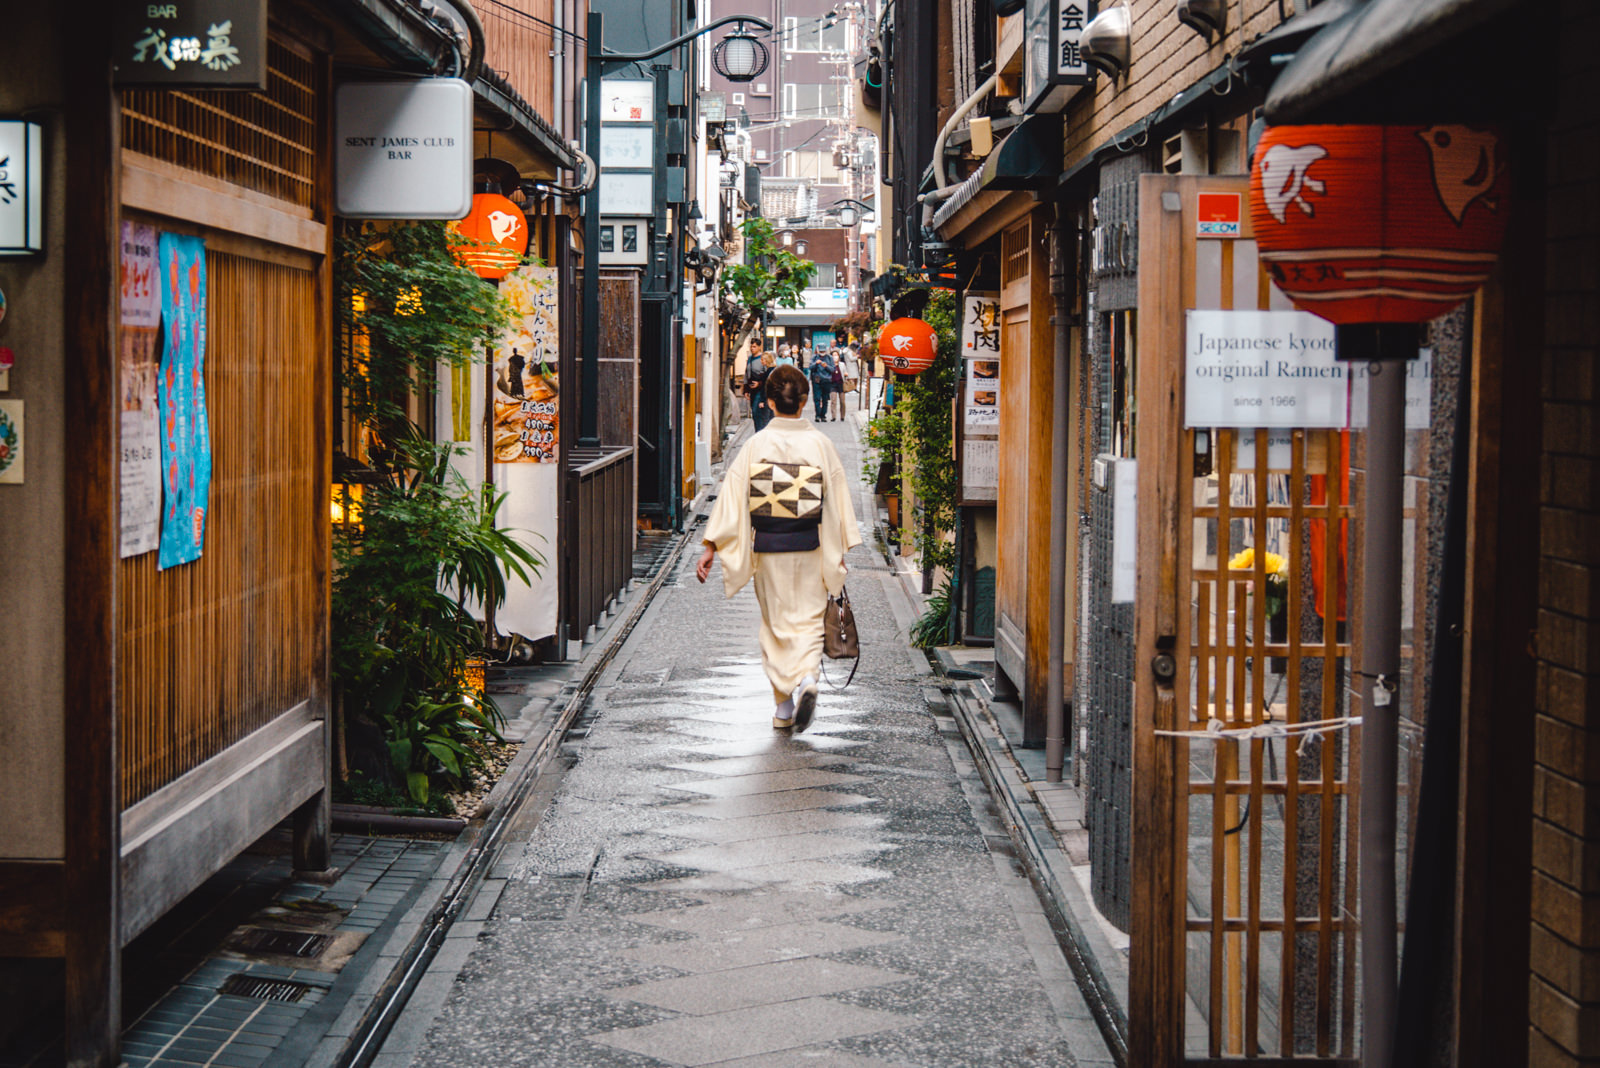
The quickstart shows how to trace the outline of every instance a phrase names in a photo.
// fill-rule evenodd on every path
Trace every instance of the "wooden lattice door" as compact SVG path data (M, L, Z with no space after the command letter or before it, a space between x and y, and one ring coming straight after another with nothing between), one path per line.
M1146 1068L1233 1063L1356 1063L1355 857L1352 848L1356 814L1349 776L1359 732L1342 722L1348 648L1343 622L1343 553L1349 518L1346 451L1338 429L1223 429L1185 426L1185 319L1188 309L1287 310L1258 263L1248 215L1241 212L1236 236L1199 236L1198 193L1218 191L1248 200L1246 178L1148 175L1141 180L1138 369L1138 560L1129 1062ZM1329 732L1277 738L1281 728L1327 720ZM1281 580L1271 578L1268 552L1286 561ZM1258 727L1253 738L1217 733Z

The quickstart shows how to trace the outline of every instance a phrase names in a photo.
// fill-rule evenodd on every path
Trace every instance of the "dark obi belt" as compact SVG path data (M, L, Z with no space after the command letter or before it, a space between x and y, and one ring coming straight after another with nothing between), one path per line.
M781 518L761 516L751 516L754 529L754 551L765 553L802 552L820 548L820 517Z

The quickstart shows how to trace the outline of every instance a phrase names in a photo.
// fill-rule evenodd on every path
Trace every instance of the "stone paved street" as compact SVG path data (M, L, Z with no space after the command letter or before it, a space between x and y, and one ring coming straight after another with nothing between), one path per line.
M858 680L843 694L824 692L811 730L792 738L771 730L769 693L755 647L758 608L750 589L725 602L719 575L700 587L687 552L602 679L558 769L545 775L543 818L520 820L525 841L511 844L483 893L494 905L452 933L463 952L440 954L378 1057L378 1065L481 1068L515 1065L923 1066L1111 1064L1104 1047L951 720L928 705L926 660L904 644L905 602L872 539L865 490L857 503L867 542L852 554L850 588L866 652ZM822 424L840 446L848 472L861 467L852 423Z

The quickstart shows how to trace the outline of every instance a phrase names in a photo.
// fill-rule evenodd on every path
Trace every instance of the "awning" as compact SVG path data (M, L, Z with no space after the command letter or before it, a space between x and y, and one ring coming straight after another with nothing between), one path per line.
M1276 80L1265 102L1265 119L1275 124L1321 120L1346 121L1370 118L1383 121L1383 99L1398 109L1409 104L1430 110L1455 95L1455 85L1440 85L1434 71L1407 66L1437 49L1450 49L1453 42L1516 6L1516 0L1370 0L1324 28L1304 46ZM1501 40L1499 63L1480 67L1472 57L1456 52L1449 61L1450 73L1459 75L1464 89L1483 84L1486 91L1503 84L1505 56ZM1373 115L1329 114L1329 106L1382 82L1409 76L1403 92L1378 94L1379 99L1361 102Z
M480 108L487 110L505 124L505 130L526 145L531 158L510 160L524 176L554 177L552 168L576 169L577 160L553 126L542 116L499 75L485 67L472 86ZM497 147L497 154L508 155Z
M1061 169L1063 118L1057 114L1028 115L985 159L983 166L960 184L955 192L935 211L933 224L936 229L943 226L980 193L989 191L1002 192L1043 189L1054 185Z

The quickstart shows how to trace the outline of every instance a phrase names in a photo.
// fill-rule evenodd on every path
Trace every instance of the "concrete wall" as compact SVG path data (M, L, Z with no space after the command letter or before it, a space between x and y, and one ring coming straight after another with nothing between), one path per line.
M6 756L6 773L0 776L0 859L46 859L63 857L63 666L65 643L61 609L66 565L63 481L73 451L67 433L71 390L63 375L63 329L64 138L59 117L61 94L57 18L52 7L34 5L13 10L0 41L0 115L14 117L35 112L42 125L46 158L45 225L46 252L41 258L0 260L0 286L8 303L0 340L17 354L8 392L0 392L0 400L25 402L25 483L0 485L0 752Z

